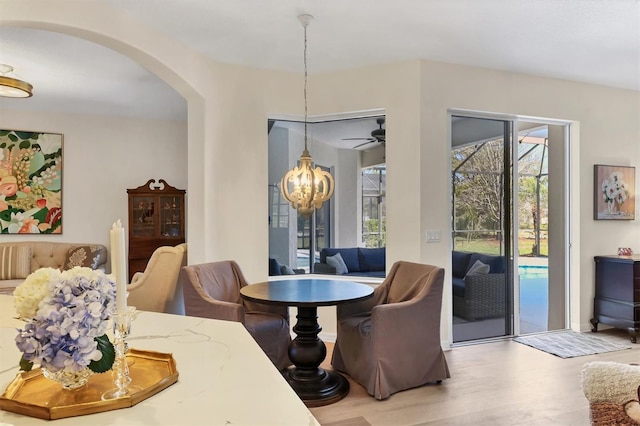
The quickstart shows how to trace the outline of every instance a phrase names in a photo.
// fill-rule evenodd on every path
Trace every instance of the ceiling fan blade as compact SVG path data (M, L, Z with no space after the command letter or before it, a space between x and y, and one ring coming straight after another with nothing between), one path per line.
M343 138L340 140L364 140L373 141L373 139L371 138L364 138L361 137L357 138Z
M358 145L355 146L351 149L356 149L363 146L377 142L374 140L368 140L368 141Z

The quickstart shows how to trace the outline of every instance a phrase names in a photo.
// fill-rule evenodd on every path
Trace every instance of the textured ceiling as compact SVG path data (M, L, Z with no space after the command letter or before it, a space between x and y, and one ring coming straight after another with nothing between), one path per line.
M580 81L640 91L640 0L247 0L82 0L107 3L219 62L235 63L254 67L302 72L302 28L296 18L299 13L311 13L315 18L308 28L310 73L317 73L418 58ZM186 119L186 102L162 81L126 57L96 44L60 34L9 27L0 27L0 63L13 64L18 75L34 84L36 96L28 100L0 100L0 107L34 109ZM3 3L22 0L0 0L0 14ZM56 0L61 3L74 0Z

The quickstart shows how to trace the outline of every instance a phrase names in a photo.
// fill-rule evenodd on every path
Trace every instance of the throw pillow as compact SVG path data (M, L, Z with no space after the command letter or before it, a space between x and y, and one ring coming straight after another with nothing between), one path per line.
M484 263L479 260L476 260L476 261L469 270L468 270L466 275L477 274L488 274L490 270L490 265Z
M452 251L452 273L453 277L462 278L466 275L466 270L470 260L472 253L466 252Z
M63 269L67 270L77 266L84 267L88 267L95 270L98 266L100 259L101 251L100 247L87 245L88 246L81 246L70 248L63 266Z
M278 276L282 274L281 269L281 268L278 261L274 258L269 258L269 275L272 276Z
M479 253L472 253L471 257L469 258L468 263L469 269L478 259L485 264L489 265L490 269L490 273L497 274L504 273L505 269L505 260L504 256L491 255Z
M290 266L286 265L282 265L281 267L281 271L282 275L294 275L295 273L294 271Z
M386 263L386 247L381 247L379 248L358 248L359 261L360 267L360 272L368 272L385 271Z
M335 268L336 270L336 274L342 275L348 273L348 270L346 265L340 253L337 253L333 256L327 256L326 258L327 264Z
M26 246L7 246L0 249L0 280L17 279L24 279L31 273L31 247L24 245Z
M349 271L352 273L361 271L359 261L359 250L356 246L352 248L325 248L321 249L320 256L320 263L326 263L326 257L330 256L334 256L335 254L340 253L343 260Z

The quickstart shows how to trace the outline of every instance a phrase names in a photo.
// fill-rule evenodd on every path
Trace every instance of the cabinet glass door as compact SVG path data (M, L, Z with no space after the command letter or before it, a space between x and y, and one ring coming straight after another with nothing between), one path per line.
M136 237L150 237L154 235L155 223L155 208L154 197L144 196L134 196L132 200L132 212L133 216L132 227L132 234Z
M172 196L162 196L160 199L160 207L159 211L160 215L160 232L163 237L182 237L183 230L181 219L182 216L181 211L182 207L180 198Z

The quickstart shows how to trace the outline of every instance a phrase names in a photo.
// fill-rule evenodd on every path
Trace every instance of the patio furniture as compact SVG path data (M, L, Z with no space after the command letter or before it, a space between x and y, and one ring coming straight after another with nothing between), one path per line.
M505 287L504 262L504 257L478 253L453 251L452 256L453 315L469 321L480 319L505 316L505 299L506 291ZM475 272L471 269L478 261L489 266L488 271Z

